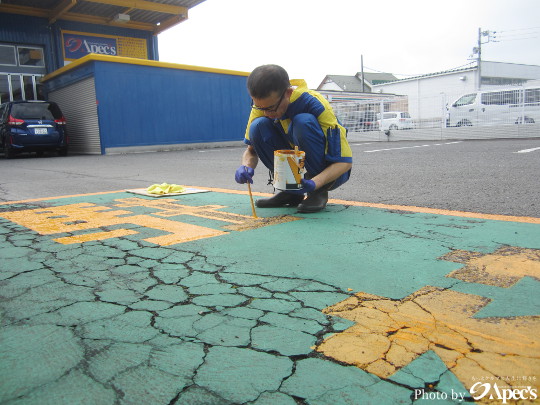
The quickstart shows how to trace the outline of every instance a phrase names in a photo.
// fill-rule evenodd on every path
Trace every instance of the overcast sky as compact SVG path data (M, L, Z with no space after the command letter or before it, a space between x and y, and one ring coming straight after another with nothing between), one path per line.
M361 70L361 54L366 72L382 71L405 77L451 69L468 64L478 38L478 30L495 32L495 40L482 45L482 60L540 65L540 0L462 0L444 1L430 0L388 1L340 0L207 0L190 10L189 19L159 35L159 51L160 61L250 72L256 66L269 63L279 64L287 70L291 78L305 78L310 88L316 88L327 74L352 75Z

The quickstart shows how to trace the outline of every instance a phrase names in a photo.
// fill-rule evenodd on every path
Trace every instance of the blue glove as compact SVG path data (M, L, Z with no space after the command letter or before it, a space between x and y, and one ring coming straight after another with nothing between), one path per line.
M287 190L286 192L288 193L301 195L307 193L309 193L315 190L316 186L315 182L313 180L303 179L301 181L302 188L295 190Z
M248 182L252 184L253 183L254 169L250 167L243 165L236 170L235 175L235 179L237 183L242 184Z

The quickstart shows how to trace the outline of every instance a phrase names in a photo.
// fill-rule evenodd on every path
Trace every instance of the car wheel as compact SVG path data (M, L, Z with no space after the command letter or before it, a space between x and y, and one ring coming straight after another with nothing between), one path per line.
M515 124L522 124L523 121L527 124L531 123L531 124L535 123L535 120L533 118L526 116L525 115L524 120L520 117L517 118L515 122Z
M15 157L15 153L11 147L11 146L8 140L8 138L7 136L4 140L4 157L7 159L11 159Z

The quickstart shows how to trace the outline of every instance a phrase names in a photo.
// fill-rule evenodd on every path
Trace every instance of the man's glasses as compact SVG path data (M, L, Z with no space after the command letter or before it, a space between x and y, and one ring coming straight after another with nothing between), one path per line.
M269 107L260 107L256 106L253 102L253 100L251 100L251 106L252 108L260 111L273 113L277 111L288 89L287 87L283 92L279 100L276 104Z

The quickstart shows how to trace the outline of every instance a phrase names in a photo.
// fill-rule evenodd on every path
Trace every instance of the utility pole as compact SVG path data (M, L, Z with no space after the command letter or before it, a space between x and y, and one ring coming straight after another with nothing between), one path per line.
M477 61L477 71L478 77L477 86L478 90L481 90L481 82L482 78L481 71L481 56L482 54L481 49L482 41L481 43L482 33L481 28L479 28L478 31L478 37L477 54L478 54Z
M496 31L488 31L490 30L483 31L480 27L478 30L478 37L477 46L473 48L473 55L476 54L477 56L477 89L481 91L482 71L481 67L482 61L482 44L490 43L493 39L496 43L495 36L494 34L492 39L491 35L496 33ZM483 43L482 41L482 37L487 37L487 41Z
M362 88L362 92L365 92L365 89L364 84L365 84L364 80L364 76L363 59L363 55L361 55L361 76Z

